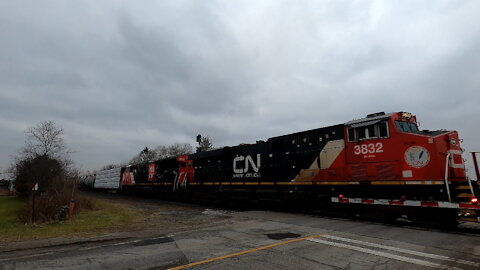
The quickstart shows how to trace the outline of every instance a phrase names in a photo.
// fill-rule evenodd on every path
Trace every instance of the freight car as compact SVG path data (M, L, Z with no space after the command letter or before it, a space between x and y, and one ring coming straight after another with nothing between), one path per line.
M444 223L455 223L460 215L461 220L480 222L477 212L480 208L477 204L478 185L470 181L466 175L460 140L456 131L439 130L435 131L419 130L415 115L404 112L370 114L364 118L336 125L270 138L266 141L216 149L173 158L163 159L152 163L134 165L122 168L118 175L121 190L147 188L163 194L195 198L208 194L217 198L246 197L253 200L271 199L278 200L299 199L309 204L330 208L334 206L343 211L360 211L375 212L379 209L391 216L407 215L411 218Z
M113 190L118 189L120 188L119 179L121 168L113 168L111 169L103 170L95 174L95 178L93 182L93 185L95 189Z

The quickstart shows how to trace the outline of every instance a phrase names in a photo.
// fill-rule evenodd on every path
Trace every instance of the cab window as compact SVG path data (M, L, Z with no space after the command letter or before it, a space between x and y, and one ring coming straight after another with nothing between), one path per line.
M387 121L382 121L377 123L370 125L361 126L353 128L349 128L348 131L348 140L352 142L354 141L370 139L381 138L387 138L388 136L388 128Z
M366 139L367 137L366 128L364 127L360 127L362 128L358 128L356 129L358 136L359 139Z
M348 137L349 141L355 141L355 129L353 128L349 128L348 131Z
M372 126L367 126L366 130L368 134L368 138L377 138L376 125L370 125Z
M378 128L379 126L379 133L380 137L385 138L383 137L388 137L388 130L387 123L388 122L384 121L380 123L379 122Z
M407 132L414 133L419 131L417 125L413 123L404 122L400 121L395 121L396 123L397 130L401 132Z

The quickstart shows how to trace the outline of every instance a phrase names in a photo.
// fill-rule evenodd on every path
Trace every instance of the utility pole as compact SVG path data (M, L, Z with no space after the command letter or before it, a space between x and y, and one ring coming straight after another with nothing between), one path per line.
M33 225L35 222L35 198L36 192L38 189L38 182L35 182L32 186L32 215L31 220Z

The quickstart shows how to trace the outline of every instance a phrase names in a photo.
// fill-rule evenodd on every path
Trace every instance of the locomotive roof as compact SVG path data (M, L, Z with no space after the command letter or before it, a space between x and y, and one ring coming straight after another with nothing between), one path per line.
M328 129L334 130L340 127L343 127L343 124L339 124L335 125L329 126L319 128L302 131L289 134L268 138L268 141L276 140L278 139L282 139L286 137L289 137L294 135L298 135L302 134L315 132L320 131L318 132L323 132L326 130L330 130Z
M388 118L396 113L394 112L390 113L377 113L369 115L367 117L359 119L349 121L349 122L343 124L339 124L325 127L308 130L279 136L272 137L268 139L268 141L275 140L294 135L301 134L318 131L327 129L332 128L337 128L337 127L346 125L348 126L360 124L362 125L366 124L375 123L387 118Z
M390 113L384 114L378 113L374 115L376 116L368 116L364 118L353 120L352 120L344 124L348 126L349 126L366 122L373 122L371 123L377 122L384 119L388 118L396 113Z

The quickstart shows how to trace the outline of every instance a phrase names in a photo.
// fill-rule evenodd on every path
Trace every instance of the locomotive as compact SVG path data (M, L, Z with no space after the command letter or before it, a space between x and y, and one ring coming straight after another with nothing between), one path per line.
M339 211L375 211L380 208L393 217L406 214L410 217L444 223L455 223L459 220L480 222L477 212L480 208L477 204L478 185L467 177L459 137L457 131L437 130L419 130L416 116L408 112L380 113L368 114L363 118L336 125L270 138L265 141L258 141L254 144L244 144L158 160L151 163L137 164L115 169L108 175L118 175L113 178L113 186L125 191L149 189L164 195L193 199L209 194L217 198L245 197L251 200L271 199L286 200L293 198L321 207L341 206Z

